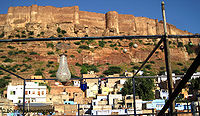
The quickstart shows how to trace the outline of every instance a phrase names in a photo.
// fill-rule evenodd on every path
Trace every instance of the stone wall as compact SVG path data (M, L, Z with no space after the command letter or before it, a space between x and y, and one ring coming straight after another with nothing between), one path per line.
M135 34L136 30L136 26L135 17L132 15L125 15L119 14L119 16L117 17L119 17L118 21L119 25L119 30L122 34L123 33L131 31L131 33L129 34L133 35L131 34Z
M77 6L57 8L52 6L41 6L33 5L28 7L24 6L16 7L10 7L8 10L8 14L0 14L0 32L4 31L7 37L12 34L14 30L19 30L34 31L37 36L41 31L46 32L45 37L55 36L57 34L56 29L59 27L64 30L66 30L68 36L101 36L124 35L158 35L163 34L163 27L162 22L158 22L158 20L148 18L144 17L137 17L130 15L119 14L115 11L110 11L105 14L92 12L83 11L79 11L79 7ZM189 33L178 29L173 25L167 24L168 32L170 34L187 34Z
M0 26L5 25L6 18L7 14L0 14Z
M87 25L88 26L92 26L100 28L105 29L105 14L91 12L81 11L79 12L80 20L80 24Z

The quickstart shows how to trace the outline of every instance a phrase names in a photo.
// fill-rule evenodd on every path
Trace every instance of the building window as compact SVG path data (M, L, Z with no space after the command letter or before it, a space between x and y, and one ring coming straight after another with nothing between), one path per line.
M33 91L32 94L35 94L35 91Z
M38 91L38 95L40 96L40 91Z
M44 95L44 91L42 91L42 95Z
M10 91L10 95L15 95L15 91Z
M21 103L21 100L19 100L18 103Z
M71 96L71 93L69 93L69 96Z
M29 94L31 94L31 91L29 91Z
M28 95L28 91L25 91L25 95Z

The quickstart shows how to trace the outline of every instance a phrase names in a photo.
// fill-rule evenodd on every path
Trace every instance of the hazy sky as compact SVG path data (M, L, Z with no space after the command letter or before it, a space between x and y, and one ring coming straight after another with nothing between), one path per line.
M161 20L162 18L161 9L161 5L160 5L162 0L0 0L0 14L6 14L9 6L31 6L32 4L36 4L40 6L49 6L62 7L75 6L75 5L79 6L79 9L83 11L87 11L101 13L105 13L109 11L116 11L121 14L131 14L135 16L140 16ZM178 28L182 30L186 30L195 34L196 33L200 33L200 25L199 20L200 22L200 9L199 4L200 6L200 0L165 0L166 14L167 18L167 22L174 25Z

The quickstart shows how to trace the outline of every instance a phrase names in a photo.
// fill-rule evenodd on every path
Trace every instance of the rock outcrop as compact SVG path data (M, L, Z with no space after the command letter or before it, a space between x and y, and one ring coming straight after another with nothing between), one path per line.
M5 38L11 35L14 36L13 31L19 30L28 32L33 30L35 37L42 32L44 32L45 37L55 36L57 34L56 29L59 27L67 32L65 36L101 36L124 35L159 35L163 33L163 29L162 22L160 22L156 19L151 19L144 17L137 17L130 15L119 14L115 11L110 11L105 14L90 12L84 11L80 11L78 6L58 8L50 6L41 6L33 5L28 7L24 6L22 7L10 7L8 10L8 14L4 14L0 15L0 31L5 33ZM191 33L177 29L174 25L167 24L168 32L170 34L189 34Z
M32 38L55 37L73 37L96 36L107 36L130 35L159 35L163 34L163 26L162 21L158 21L157 19L152 19L144 17L136 17L132 15L119 14L115 11L110 11L105 14L84 11L80 11L78 6L58 8L50 6L41 6L33 5L28 7L10 7L7 14L0 14L0 38L4 39L11 38L27 38L34 37ZM93 41L66 41L66 43L71 43L73 49L66 50L67 52L70 70L76 75L80 76L80 67L75 65L76 63L82 64L86 63L100 66L101 65L99 74L102 74L102 71L106 70L109 65L119 65L132 71L130 63L134 63L138 66L140 62L144 61L155 45L157 40L148 39L136 40L123 40ZM23 76L30 77L38 69L43 69L46 77L51 77L49 73L50 70L56 70L57 61L59 53L55 46L59 42L45 42L5 43L0 46L0 55L2 59L1 61L3 65L8 65L16 67L15 65L26 66L25 63L34 67L30 70L25 67L28 71L27 72L19 68L17 69L20 74L24 72ZM170 39L170 43L171 58L174 66L176 62L180 62L184 61L184 66L178 68L187 67L190 61L190 58L195 58L195 53L189 54L186 47L183 46L188 44L189 41L193 43L198 48L199 39L180 39ZM155 54L150 60L156 65L151 68L156 72L162 67L164 66L164 55L162 50L158 49ZM167 23L168 34L174 35L178 35L193 34L179 29L178 29L173 25ZM14 59L14 62L9 62L3 59L6 58ZM138 44L137 49L130 45L131 43ZM87 49L83 49L79 47L83 45L90 48ZM49 61L53 61L55 66L50 66ZM105 46L103 47L98 43L105 42ZM27 58L32 59L32 61L27 62ZM124 53L124 49L126 49L127 53ZM75 42L79 42L79 44L75 44ZM38 54L31 54L35 52ZM51 47L47 46L51 44ZM23 50L24 54L21 53Z

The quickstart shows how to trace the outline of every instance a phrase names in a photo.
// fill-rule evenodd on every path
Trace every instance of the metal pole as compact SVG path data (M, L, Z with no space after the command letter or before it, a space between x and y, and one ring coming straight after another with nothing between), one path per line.
M3 116L3 109L1 109L1 115Z
M152 116L154 116L154 107L152 110Z
M164 0L162 3L162 14L163 18L164 34L163 39L164 45L165 59L166 67L167 75L168 85L169 97L172 93L173 86L172 73L171 65L170 56L169 45L167 37L167 33L166 18L165 13ZM174 111L175 111L175 102L173 102L170 106L170 110L169 112L171 116L172 116Z
M179 83L177 87L175 89L173 93L172 93L162 109L159 113L158 116L163 116L165 112L169 107L181 91L185 86L191 77L195 72L199 66L200 64L199 59L200 61L200 51L198 55L199 56L197 56L192 64L189 68L186 73L182 79Z
M191 102L191 107L192 115L195 116L196 116L195 113L196 108L195 107L194 101Z
M55 41L66 40L64 41L69 40L100 40L105 39L103 40L108 39L147 39L145 38L151 39L162 38L162 35L138 35L140 36L135 35L133 36L108 36L92 37L71 37L55 38L37 38L21 39L1 39L0 42L25 42L40 41ZM200 38L200 35L169 35L166 37L171 38Z
M187 100L187 111L189 114L189 109L188 102Z
M24 83L23 96L23 116L25 116L25 89L26 83L26 79L24 79Z
M24 78L14 73L10 72L10 71L5 69L1 67L0 68L0 69L13 75L16 76L16 77L21 79L24 80Z
M198 108L199 116L200 116L200 111L199 100L198 102Z
M66 40L64 41L69 40L100 40L105 39L103 40L110 39L130 39L128 40L135 39L147 39L145 38L153 39L160 38L163 36L161 35L136 35L132 36L107 36L91 37L71 37L55 38L37 38L21 39L1 39L0 42L19 42L28 41L26 42L31 41L55 41Z
M136 110L136 106L135 93L135 81L134 77L132 77L133 89L133 99L134 111L134 116L136 116L137 115Z
M78 116L80 116L79 108L80 106L79 105L81 104L78 104Z

